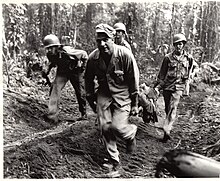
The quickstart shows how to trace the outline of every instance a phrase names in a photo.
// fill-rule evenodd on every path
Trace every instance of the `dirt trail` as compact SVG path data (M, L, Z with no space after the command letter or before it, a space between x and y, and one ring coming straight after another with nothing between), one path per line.
M57 178L61 179L68 178L97 178L104 177L105 170L101 167L106 157L106 152L95 123L95 115L89 110L89 119L85 121L76 121L78 114L78 110L74 95L69 89L64 89L68 92L62 95L60 107L61 107L60 118L63 121L57 125L51 125L43 120L43 115L46 111L46 100L34 99L30 97L20 96L14 92L4 91L4 178ZM122 140L118 139L118 147L124 172L121 178L153 178L155 171L155 165L166 151L176 148L181 148L197 152L197 153L206 154L206 152L203 148L208 145L212 144L219 139L219 123L220 113L214 110L220 110L220 95L211 95L205 92L193 92L190 97L183 98L178 110L179 114L178 121L174 124L174 128L172 132L172 140L167 143L159 142L163 135L160 130L142 122L138 118L131 121L138 125L137 140L137 152L129 155L125 153L125 145ZM161 96L158 101L160 111L163 115L163 101ZM65 94L70 94L71 100ZM160 118L161 123L164 118Z

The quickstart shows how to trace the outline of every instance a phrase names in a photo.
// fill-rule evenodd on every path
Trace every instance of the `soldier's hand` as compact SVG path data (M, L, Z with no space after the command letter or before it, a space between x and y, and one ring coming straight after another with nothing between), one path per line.
M137 116L139 111L139 110L137 106L133 106L131 109L130 115L135 116Z
M96 113L96 105L97 107L96 102L96 97L93 95L89 96L86 96L86 98L88 102L94 113Z

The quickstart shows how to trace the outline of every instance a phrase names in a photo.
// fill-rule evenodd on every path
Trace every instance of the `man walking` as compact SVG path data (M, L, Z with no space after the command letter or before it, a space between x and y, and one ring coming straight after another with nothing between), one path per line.
M107 151L110 157L109 161L111 161L105 165L111 166L109 177L119 176L120 167L119 154L116 143L116 136L126 140L126 150L128 154L135 150L136 144L135 135L137 130L137 126L133 124L129 124L128 119L130 115L137 115L138 111L139 74L138 67L133 55L130 50L122 46L116 45L114 42L114 38L115 30L107 24L100 24L96 26L96 39L98 48L91 53L88 60L85 73L85 83L87 100L95 112L96 110L101 132L103 136ZM98 89L95 93L95 87L94 80L97 76L98 85Z
M154 90L158 91L162 89L163 90L163 94L165 105L166 118L163 129L164 129L164 136L162 142L167 142L171 137L170 138L170 133L173 124L176 119L176 114L178 105L181 97L187 86L186 85L190 78L190 75L195 64L195 63L191 55L187 54L184 49L184 47L187 41L185 36L182 34L178 34L174 35L173 40L174 51L166 55L165 56L162 63L158 76L158 80Z
M124 46L130 50L131 50L131 46L130 45L125 39L127 37L127 33L125 25L122 23L116 23L114 26L115 32L116 30L115 43L118 45Z
M79 110L82 116L78 120L86 119L87 116L86 111L86 100L84 86L84 72L88 56L86 52L82 50L78 50L73 48L73 47L61 45L59 40L57 36L50 34L45 37L43 41L47 56L49 60L49 65L46 70L42 75L46 78L50 71L53 67L57 66L57 71L55 79L52 85L50 95L48 108L49 108L47 119L48 119L56 123L58 122L58 103L61 93L61 91L69 79L75 91L77 99L79 106Z

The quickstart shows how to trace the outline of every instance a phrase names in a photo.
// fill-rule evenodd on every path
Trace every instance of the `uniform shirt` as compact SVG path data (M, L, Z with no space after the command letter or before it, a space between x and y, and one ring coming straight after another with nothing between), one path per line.
M47 57L50 63L50 66L53 67L57 66L57 72L61 74L65 74L71 72L78 72L79 68L81 71L85 70L86 62L88 58L88 54L83 50L75 49L73 47L69 46L63 46L58 50L58 54L56 55L47 55Z
M120 45L125 47L129 49L131 52L132 50L130 45L124 38Z
M89 56L85 73L85 83L86 93L88 97L94 95L94 89L95 85L94 80L96 76L98 83L98 90L97 94L98 98L97 102L101 107L106 108L112 103L117 103L120 107L131 103L131 101L131 97L135 95L138 99L139 86L139 72L136 61L132 53L125 47L114 44L114 48L112 56L110 61L108 67L106 65L104 59L100 55L99 49L94 50ZM137 106L136 98L132 100L136 100L131 105Z
M178 90L183 90L185 86L186 80L188 80L189 76L189 71L191 67L193 64L193 60L191 56L190 56L184 51L182 55L178 57L174 54L174 52L167 54L164 58L158 75L158 79L159 85L157 86L159 89L161 88L165 90L169 90L174 91L180 89Z

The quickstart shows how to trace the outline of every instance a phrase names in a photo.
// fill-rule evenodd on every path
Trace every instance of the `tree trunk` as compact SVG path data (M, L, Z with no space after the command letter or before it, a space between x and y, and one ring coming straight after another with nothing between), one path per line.
M160 12L158 11L160 11L158 7L158 2L156 5L155 15L153 27L153 49L156 50L158 45L158 34L157 27L158 29L159 18Z
M173 27L175 12L175 3L173 3L172 6L172 12L171 16L172 16L171 20L169 24L170 28L170 45L172 45L173 39Z

